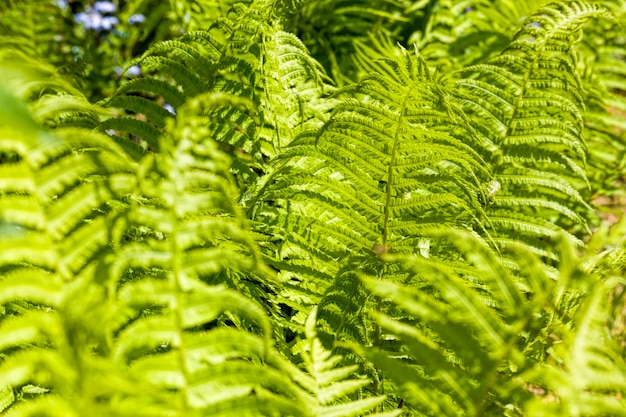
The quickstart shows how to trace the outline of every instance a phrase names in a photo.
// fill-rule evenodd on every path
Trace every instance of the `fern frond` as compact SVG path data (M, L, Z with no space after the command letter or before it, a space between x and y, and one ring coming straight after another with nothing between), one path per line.
M362 379L347 379L358 369L358 365L337 367L342 358L325 349L317 337L317 333L315 329L317 308L314 308L307 319L305 326L306 346L301 353L304 364L313 382L309 388L317 402L319 408L314 415L322 417L360 416L381 404L385 401L385 396L378 396L337 404L338 400L343 399L368 385L370 381ZM385 413L366 414L373 417L390 417L400 415L402 410L395 410Z
M404 271L387 266L380 258L386 253L419 253L452 261L456 257L438 244L432 233L448 225L469 228L482 226L475 213L480 213L481 179L489 177L483 161L467 142L472 140L461 113L449 102L445 92L430 76L423 61L399 48L397 60L385 58L368 64L372 73L357 85L348 87L343 91L348 97L336 105L333 115L319 130L301 133L274 162L275 169L264 179L251 203L255 221L264 225L257 230L274 237L267 259L275 268L280 268L285 282L280 302L292 307L290 325L298 332L311 307L320 304L320 338L329 349L338 340L358 340L361 344L380 343L380 337L363 312L376 308L374 300L365 296L355 275L359 272L399 281L406 278Z
M505 51L488 62L462 70L468 77L454 82L458 89L457 97L470 118L480 122L476 127L493 149L485 153L491 155L495 179L501 187L489 199L486 210L488 219L493 214L501 219L508 215L510 220L489 231L501 249L506 249L508 240L518 239L520 230L529 229L529 224L515 225L520 215L538 217L544 225L548 222L556 223L563 231L574 233L577 223L585 227L590 207L581 195L581 188L588 184L585 172L587 151L583 136L583 90L573 50L581 25L590 17L607 16L606 10L579 2L564 3L543 7L540 12L530 17ZM529 243L531 250L537 250L544 245L535 238L527 235L524 241ZM541 226L531 231L534 236L541 235Z
M235 160L233 168L243 192L266 168L266 163L291 141L295 131L322 123L333 102L325 99L330 87L320 65L310 57L303 44L294 36L281 30L280 26L271 24L262 1L246 6L240 4L232 7L228 16L217 20L206 30L189 32L178 39L156 44L141 57L128 65L136 64L159 73L158 78L133 80L121 86L116 95L105 102L109 106L121 107L133 115L131 119L108 119L99 129L115 132L116 140L131 139L158 153L157 138L163 131L164 120L170 116L162 110L163 101L176 109L187 99L206 92L221 93L238 98L249 105L217 107L211 109L213 116L209 119L211 134ZM130 151L140 159L142 152L129 142ZM138 95L147 95L146 100Z
M568 270L562 271L560 279L570 285L575 292L585 294L576 298L578 304L568 316L571 320L566 327L569 331L555 331L555 335L560 341L550 353L553 360L540 369L529 370L527 377L535 380L542 388L543 396L554 396L559 400L547 402L537 399L527 403L526 412L545 416L566 414L575 416L596 415L626 415L626 405L623 398L626 391L626 364L620 356L616 341L609 332L607 327L609 316L610 304L606 301L611 290L619 281L609 276L605 277L595 268L590 270L595 276L609 279L605 281L594 281L589 278L589 272L580 271L587 262L593 264L604 258L573 260Z
M329 118L323 114L330 110L333 104L333 100L321 100L332 90L320 64L311 57L302 42L292 34L282 31L275 27L269 30L264 36L261 52L261 76L264 84L263 89L264 96L263 103L265 107L264 118L272 124L266 127L269 131L270 141L276 149L275 153L280 153L293 139L299 131L317 128Z
M108 230L116 216L112 202L131 180L128 176L134 168L126 161L124 153L100 136L89 131L59 129L56 136L39 126L22 103L3 90L0 100L4 114L13 113L2 126L2 153L15 152L14 161L2 164L0 216L2 224L0 266L0 304L6 313L0 321L1 346L0 381L13 392L16 403L9 408L16 416L43 411L46 404L56 404L50 415L59 415L72 408L79 416L81 404L73 408L70 401L79 389L77 379L76 369L94 369L94 362L81 356L85 354L84 347L96 343L95 339L82 340L85 344L74 345L73 337L85 329L74 325L75 316L68 307L76 296L77 287L82 287L76 277L93 267L108 245L116 240L114 229ZM24 397L32 397L28 405L20 404ZM94 295L85 292L82 296L85 301ZM109 378L116 373L111 368Z
M55 136L42 128L32 117L22 104L3 91L3 109L8 121L3 127L5 135L2 145L4 153L15 152L15 162L2 165L3 182L2 222L24 232L24 249L30 247L29 238L34 243L37 235L41 237L43 245L50 245L54 253L54 269L68 277L86 267L98 252L105 249L109 241L108 232L100 226L112 222L116 215L109 203L124 193L126 187L134 182L131 177L134 168L121 150L101 135L85 130L70 128L57 129ZM47 103L55 110L54 101L50 96L44 101L39 100L35 107L41 112L48 111ZM25 131L21 137L14 134L20 131ZM82 241L83 245L72 245L77 241ZM52 258L45 256L42 260ZM48 262L44 267L49 268Z
M205 118L212 108L238 104L238 100L218 93L199 97L187 103L180 111L175 124L171 122L167 126L168 138L161 142L165 152L145 158L140 167L138 195L143 196L133 206L129 215L130 223L149 231L145 238L123 245L110 260L109 279L116 310L126 312L113 323L112 359L121 366L129 366L133 378L153 384L157 390L175 392L176 400L168 406L182 413L233 413L248 412L254 415L270 410L288 415L296 415L307 397L278 367L272 341L273 330L264 310L271 307L263 302L274 286L269 271L265 270L235 199L236 195L230 172L230 160L210 137Z
M624 413L615 394L623 391L622 359L618 358L603 328L604 322L598 309L603 304L600 300L606 296L601 281L576 269L572 247L563 240L563 252L558 255L569 262L560 271L561 281L557 282L548 277L540 260L518 245L515 249L519 267L515 277L502 266L488 247L468 235L450 231L447 236L476 268L475 274L482 286L472 288L468 283L469 275L461 276L419 256L397 256L393 259L402 263L422 280L427 282L433 293L374 278L362 278L368 290L400 307L410 315L404 320L395 319L386 314L374 313L377 322L388 331L402 338L405 350L393 356L378 349L367 349L355 344L350 345L352 349L377 364L397 385L412 409L426 415L501 415L507 409L521 411L524 404L530 405L525 411L542 415L606 415L607 410L618 410L616 416ZM558 394L558 400L546 406L546 398L531 399L539 386ZM589 332L602 332L607 347L591 352L582 346L597 346L593 340L601 334ZM582 303L580 308L562 295L567 293L580 295L575 298ZM588 285L599 290L582 297L580 288ZM486 293L493 300L487 304L482 296ZM596 386L597 381L606 381L606 385ZM570 348L577 354L565 354ZM561 331L565 325L570 333Z
M8 97L2 97L5 111L21 116L2 128L7 138L4 148L18 152L22 166L41 164L49 184L30 172L29 182L9 177L3 197L15 200L21 191L22 202L1 213L6 226L1 246L12 245L13 251L2 251L2 277L0 281L0 305L9 307L10 316L0 322L1 350L0 375L4 387L17 392L30 384L42 388L36 398L10 405L11 412L18 416L44 412L44 406L55 404L49 415L136 414L136 404L146 404L140 415L185 415L248 412L254 415L278 411L286 415L297 415L307 399L306 393L270 363L277 365L271 341L273 330L259 302L259 285L246 285L245 278L270 283L269 273L260 265L251 237L238 210L229 179L229 159L218 151L199 125L181 134L182 139L166 145L171 152L161 157L167 172L157 170L152 157L144 158L136 178L115 177L117 173L131 174L133 167L116 147L96 134L81 138L76 131L64 141L37 127L24 108ZM126 218L117 220L112 209L102 211L112 218L101 220L91 212L99 197L109 199L119 192L133 193L130 206L119 203L121 208L129 210ZM28 136L11 134L19 122L31 128ZM252 297L253 301L236 292L212 284L227 283ZM68 145L75 151L74 164L64 164ZM248 341L232 351L222 341L229 340ZM206 106L227 104L218 97L203 101ZM147 237L130 235L135 222ZM40 218L33 223L30 205L39 209ZM32 185L32 190L12 189L21 182ZM29 303L23 312L11 307L15 303ZM89 161L99 161L99 179ZM49 195L58 196L57 202L42 204ZM117 249L108 253L100 246L111 244ZM81 152L80 143L91 146ZM222 328L209 331L220 322ZM115 150L115 158L105 158ZM203 113L198 107L192 115Z
M133 117L129 119L110 119L100 126L101 130L114 130L118 137L146 144L153 150L158 151L156 144L163 133L163 121L171 115L164 113L164 104L171 106L174 112L189 98L212 91L254 100L254 56L244 49L240 50L235 46L240 37L247 37L240 33L246 30L247 20L254 19L253 13L245 6L234 8L233 20L226 18L215 21L207 31L189 32L177 39L156 43L140 57L127 65L140 65L144 74L154 72L157 76L130 81L120 87L114 96L102 102L107 106L119 106ZM262 160L260 145L255 139L256 115L245 110L230 106L222 109L214 108L215 115L210 120L213 137L236 150L242 149L240 153L233 151L232 156L249 153L256 163L252 163L243 155L239 169L245 169L243 177L256 177L249 166L257 166ZM143 101L138 94L147 95Z
M285 23L285 30L296 33L312 53L315 58L322 63L336 85L344 86L357 80L357 74L353 62L354 50L353 42L366 42L371 34L379 32L392 35L394 39L401 39L401 31L409 31L419 24L419 20L422 16L426 1L410 1L362 0L347 2L343 0L316 0L312 1L299 2L299 6Z
M586 28L585 36L577 49L581 57L580 62L583 73L583 80L587 94L587 107L585 115L585 135L589 143L589 177L595 195L622 195L622 188L619 184L624 175L624 168L619 155L623 154L626 141L626 100L623 95L626 90L624 79L626 72L626 62L624 58L625 40L619 35L623 32L624 6L622 1L608 1L603 3L615 16L615 20L599 19Z

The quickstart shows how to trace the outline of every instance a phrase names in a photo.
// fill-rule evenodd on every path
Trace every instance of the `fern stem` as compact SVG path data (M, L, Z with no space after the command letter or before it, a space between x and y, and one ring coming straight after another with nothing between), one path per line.
M180 363L180 368L183 375L183 380L181 388L183 396L183 406L186 413L192 411L189 402L190 397L188 383L190 379L190 375L187 368L187 358L183 344L184 334L184 327L182 314L180 306L179 294L184 293L180 280L182 268L181 261L183 257L183 253L178 245L177 236L179 223L178 216L174 207L176 203L176 196L184 194L184 185L180 184L179 178L184 178L177 163L182 144L179 142L174 150L175 154L170 176L173 180L172 183L173 188L171 198L168 207L170 214L170 223L172 226L171 241L172 263L172 273L174 288L174 294L172 308L174 315L176 328L178 332L178 346L174 346L177 351Z
M373 387L374 395L379 395L382 384L382 371L375 367L377 376L376 380L374 380ZM374 327L374 338L373 342L374 346L378 348L380 346L381 334L381 328L380 324L376 323ZM382 298L377 295L376 298L376 313L379 314L382 309ZM382 273L380 279L382 279L384 275ZM377 412L381 410L377 408Z
M384 253L388 252L387 244L388 236L388 225L390 217L391 203L391 190L393 186L394 177L393 172L396 161L397 147L398 149L400 135L402 130L403 118L404 118L409 91L407 90L402 102L397 128L394 135L393 146L390 155L391 156L387 175L386 191L383 226L382 233L382 244Z
M402 128L408 98L411 90L407 89L402 102L397 125L394 135L392 148L389 156L391 156L387 173L386 190L384 213L384 217L382 229L382 255L389 252L387 245L389 234L389 224L391 208L391 191L393 186L394 176L394 168L396 163L396 159ZM374 327L374 337L373 344L376 348L380 347L382 333L380 324L376 323ZM382 372L377 368L377 379L374 383L374 391L375 395L379 395L383 382ZM382 298L376 295L376 313L379 314L382 312ZM383 259L381 261L383 265L379 279L383 281L386 271L386 266ZM376 411L383 411L379 409L382 406L378 406Z

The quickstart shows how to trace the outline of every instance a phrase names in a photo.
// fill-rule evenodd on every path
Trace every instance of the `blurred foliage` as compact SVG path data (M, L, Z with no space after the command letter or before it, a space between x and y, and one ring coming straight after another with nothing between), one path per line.
M154 43L175 37L184 32L183 16L176 14L168 1L148 0L101 2L74 0L35 0L29 1L7 0L0 4L0 39L6 45L11 45L31 56L37 57L54 65L61 74L71 78L83 91L90 101L95 102L112 95L122 82L137 75L135 71L125 71L131 59L142 54ZM105 7L96 5L107 3Z

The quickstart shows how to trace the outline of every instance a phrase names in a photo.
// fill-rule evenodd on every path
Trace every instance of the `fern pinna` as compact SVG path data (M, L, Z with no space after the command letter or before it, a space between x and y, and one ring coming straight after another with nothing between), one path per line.
M155 42L128 64L140 66L142 74L121 84L115 93L93 105L86 99L94 90L78 88L55 68L15 51L26 41L19 36L21 10L14 10L9 43L0 50L0 160L0 413L17 416L227 416L244 414L254 416L572 416L625 415L626 373L619 333L623 331L624 224L596 230L589 198L595 193L617 193L614 181L624 176L619 157L606 157L624 147L618 110L623 106L623 40L618 28L624 1L603 1L604 8L583 2L431 1L255 0L239 2L173 2L149 13L148 21L171 7L168 19L180 19L182 35ZM151 2L135 1L115 3L126 14L148 9ZM324 32L316 34L325 10L334 11ZM610 161L616 173L600 173L603 161ZM347 39L336 35L347 29L360 33Z

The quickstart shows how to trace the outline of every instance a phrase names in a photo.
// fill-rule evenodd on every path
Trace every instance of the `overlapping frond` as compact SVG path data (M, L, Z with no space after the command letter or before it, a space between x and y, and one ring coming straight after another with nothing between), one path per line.
M125 313L115 319L111 355L120 366L128 365L133 376L173 395L172 412L203 415L249 413L253 415L270 414L311 416L359 415L383 400L351 401L340 406L335 403L367 382L352 384L336 380L342 369L333 370L329 376L322 373L330 364L319 363L324 369L315 369L316 374L309 376L294 368L274 348L273 334L281 333L267 317L267 312L278 314L269 300L277 284L264 264L234 198L237 194L230 172L230 160L210 138L206 123L199 122L198 115L210 113L210 107L237 104L237 98L228 103L223 94L200 96L184 106L163 145L165 152L145 160L141 165L139 183L141 199L134 204L129 215L131 226L143 227L145 238L132 240L110 257L108 271L117 311ZM315 367L320 360L316 349L315 357L305 363ZM322 391L311 389L310 378L314 378Z
M589 351L604 329L601 298L606 296L603 283L570 265L561 271L561 282L555 282L546 273L541 261L521 246L515 248L521 266L515 277L501 265L494 252L474 237L450 231L446 235L464 254L465 260L476 268L473 274L460 275L420 256L396 256L394 260L402 263L422 280L429 283L430 292L370 277L363 279L368 290L399 307L408 314L402 321L385 314L374 313L377 322L386 330L402 339L402 350L394 355L352 344L355 350L375 363L393 380L410 409L420 414L437 416L522 414L522 410L533 415L601 415L611 409L621 416L624 410L620 395L624 392L623 360L618 357L608 338L603 347L593 352ZM580 307L562 295L576 293ZM588 295L583 295L581 285L596 288ZM562 244L566 251L572 251L572 246L563 239ZM559 255L570 260L569 253Z
M163 132L165 119L175 116L176 111L187 99L209 92L229 94L255 103L255 83L256 57L250 50L263 26L256 10L240 5L233 8L232 17L218 19L206 30L189 32L176 39L156 43L145 53L130 64L139 66L145 78L133 80L122 86L114 96L104 102L108 106L119 107L126 110L127 116L122 118L110 118L99 127L103 131L107 131L118 140L122 141L139 143L145 150L158 152L158 138ZM244 171L241 175L248 182L250 176L256 177L251 168L263 162L262 146L255 133L258 115L249 107L212 107L213 116L209 121L214 138L229 148L231 155L242 161L238 169Z
M321 123L332 104L330 100L322 100L330 88L320 65L310 57L303 44L293 35L282 31L279 25L268 20L269 6L260 2L247 6L240 4L231 7L228 15L218 19L207 29L187 33L178 39L155 44L141 57L131 63L139 65L147 76L124 83L106 105L125 109L128 116L106 120L99 128L112 134L116 140L126 144L130 152L138 158L146 151L158 151L158 137L162 134L165 121L187 99L206 92L234 95L249 105L217 107L211 109L212 117L208 119L212 135L235 160L233 170L243 191L266 167L266 163L291 141L296 130Z
M2 163L0 318L0 374L3 410L17 416L148 415L156 416L235 415L243 412L252 415L330 416L359 415L381 403L382 397L359 401L345 397L368 382L342 381L353 368L330 370L336 361L324 362L317 349L308 364L315 367L315 380L321 391L310 388L311 377L294 367L274 347L274 334L282 335L271 316L277 313L268 298L275 289L271 271L266 268L237 202L238 193L230 170L231 159L217 147L206 119L213 107L238 106L242 99L218 93L199 96L183 106L176 122L169 121L160 140L161 153L145 157L136 166L121 149L103 135L80 129L57 129L54 134L39 126L21 102L6 92L1 96L6 123L2 124Z
M110 142L106 136L75 127L57 127L53 135L39 123L51 124L52 115L62 120L68 102L84 113L91 112L93 107L71 94L71 86L53 78L45 79L40 72L31 72L34 68L25 66L26 60L21 63L26 67L20 86L17 68L3 72L4 79L11 80L7 86L19 85L17 92L25 102L31 102L33 114L7 91L3 91L3 138L2 147L3 163L0 167L3 173L3 221L8 229L21 230L29 235L22 248L43 245L53 251L50 255L41 256L42 264L38 265L37 257L33 259L35 265L61 273L68 278L82 270L107 246L109 241L107 227L112 225L117 207L114 202L134 184L133 175L134 167L121 149ZM5 253L21 251L15 247ZM8 58L23 57L9 53ZM7 256L6 262L16 263ZM47 264L52 259L54 264Z
M161 258L155 254L160 246L164 252L175 251L176 257L183 257L179 263L185 269L181 273L189 279L193 277L208 284L226 284L235 280L236 272L220 274L221 270L235 271L262 270L262 265L255 266L260 257L237 203L238 191L232 187L229 157L218 149L218 145L211 138L205 114L210 112L211 107L237 106L241 100L222 94L206 94L186 105L190 109L185 117L169 124L168 137L161 140L164 152L146 157L139 166L140 176L132 211L129 215L130 227L141 229L140 235L149 241L138 244L132 240L129 244L129 256L121 256L116 261L120 266L116 267L119 274L115 279L123 280L123 270L131 268L134 262L156 263L151 267L171 270L173 260L168 256ZM135 251L148 250L155 258L149 254L139 257L132 255ZM269 284L268 272L264 271L258 278ZM233 284L239 291L245 289Z
M305 341L306 345L301 352L306 370L312 381L308 388L312 393L319 407L315 415L321 417L358 416L367 415L373 417L390 417L400 415L402 411L398 409L385 412L366 413L381 405L385 401L385 396L371 396L357 400L350 400L350 396L367 387L371 383L366 379L350 379L358 369L358 365L338 366L342 361L341 357L333 354L325 348L317 337L316 324L317 308L314 308L307 319L305 326Z
M416 1L362 0L355 1L335 0L314 0L312 1L298 1L298 7L285 24L285 29L298 35L311 51L313 56L321 62L338 85L342 86L357 81L357 76L353 61L354 51L354 42L366 42L370 35L377 32L388 34L398 40L407 31L413 30L423 16L423 10L428 4L427 0Z
M588 17L606 15L605 9L577 2L547 6L528 19L505 51L485 64L476 65L463 70L464 78L455 82L457 98L490 148L485 153L491 160L495 183L487 204L487 217L495 217L489 232L500 249L506 248L512 240L523 241L528 248L547 258L553 257L548 237L560 231L574 232L586 226L589 208L581 193L588 184L585 170L587 146L583 138L584 94L573 49L581 26ZM538 228L530 227L535 218ZM569 239L576 240L573 234Z
M615 16L615 20L599 20L586 28L584 37L578 50L583 71L583 80L587 94L587 106L585 116L585 135L589 144L589 178L596 196L602 195L609 198L623 195L621 183L625 175L622 157L626 148L626 100L623 95L626 90L626 61L624 53L626 42L620 34L623 30L625 11L623 1L608 1L603 3Z
M342 301L351 299L360 291L350 285L358 271L400 279L402 272L386 268L379 256L388 252L411 253L454 258L435 243L430 232L445 226L479 227L481 179L488 177L481 158L467 142L473 139L460 112L448 102L446 94L430 77L423 60L399 48L397 60L383 57L365 67L371 74L357 85L345 89L346 98L337 105L331 119L318 130L300 134L275 162L275 169L263 183L254 202L253 211L265 234L275 237L272 265L281 270L285 281L284 303L294 308L294 322L302 322L311 306L321 302L320 320L331 322L324 330L341 328L348 334L362 334L357 339L365 341L371 337L371 328L355 328L360 319L349 318L345 309L343 319L351 324L344 326L337 321L345 305Z

